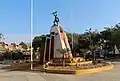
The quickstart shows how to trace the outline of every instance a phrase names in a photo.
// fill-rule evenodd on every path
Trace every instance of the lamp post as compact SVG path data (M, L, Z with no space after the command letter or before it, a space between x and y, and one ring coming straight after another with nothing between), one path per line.
M33 68L33 51L32 46L33 34L33 0L31 0L31 10L30 8L31 14L30 20L31 32L31 63L30 61L31 65L31 71Z
M13 49L11 47L10 52L10 56L11 62L12 64L12 57Z
M92 37L91 28L88 30L87 30L89 33L89 37L90 43L91 51L93 55L93 59L95 62L96 57L95 59L95 53L93 51L93 47L92 40L91 35Z
M12 53L13 53L11 49L11 64L12 62Z
M73 50L74 40L74 33L72 32L71 31L68 27L67 29L69 32L70 30L72 42L72 48Z

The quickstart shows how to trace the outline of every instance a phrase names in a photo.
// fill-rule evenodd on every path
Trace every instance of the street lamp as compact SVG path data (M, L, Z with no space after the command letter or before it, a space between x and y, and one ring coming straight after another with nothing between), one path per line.
M72 32L71 31L68 27L67 30L70 31L72 40L72 48L73 50L74 38L74 33Z
M12 46L10 50L10 54L11 64L12 62L12 55L13 51Z
M31 10L30 14L31 12L30 23L31 28L30 26L31 30L31 63L30 61L31 65L31 71L33 68L33 51L32 46L33 34L33 0L31 0L31 7L30 12Z
M89 37L90 43L91 51L93 55L93 60L95 61L96 58L94 57L96 57L94 52L93 51L93 47L92 40L91 35L92 37L91 28L88 30L87 30L89 33Z

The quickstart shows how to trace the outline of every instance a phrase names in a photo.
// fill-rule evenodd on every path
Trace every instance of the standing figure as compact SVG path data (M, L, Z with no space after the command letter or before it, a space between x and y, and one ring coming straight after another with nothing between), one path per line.
M55 18L53 23L55 24L53 25L58 25L59 19L57 16L57 11L56 11L51 14L53 14Z

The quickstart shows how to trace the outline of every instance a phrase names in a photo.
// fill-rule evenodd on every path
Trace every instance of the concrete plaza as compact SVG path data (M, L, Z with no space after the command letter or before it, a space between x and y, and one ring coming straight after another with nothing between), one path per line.
M14 71L0 70L0 81L120 81L120 62L114 62L114 66L115 65L114 69L109 70L107 71L96 73L81 75L71 75L57 74L45 73L39 72L35 73L29 72L18 71Z

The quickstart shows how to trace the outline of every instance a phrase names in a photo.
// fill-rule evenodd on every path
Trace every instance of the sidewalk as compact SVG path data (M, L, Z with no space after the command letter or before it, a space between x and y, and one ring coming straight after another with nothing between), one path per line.
M47 81L42 77L38 74L36 73L23 72L15 71L6 72L8 71L0 71L0 81ZM2 73L1 74L1 72L2 72Z

